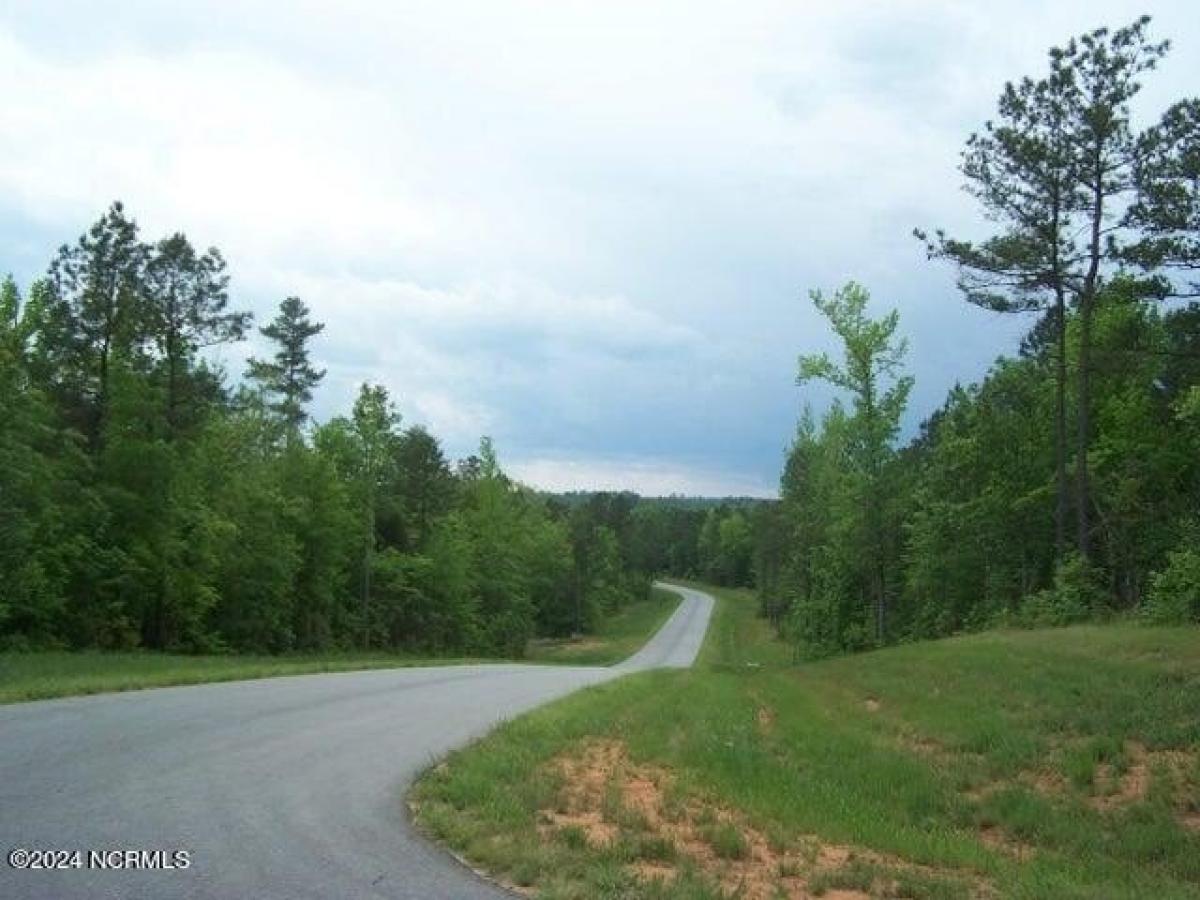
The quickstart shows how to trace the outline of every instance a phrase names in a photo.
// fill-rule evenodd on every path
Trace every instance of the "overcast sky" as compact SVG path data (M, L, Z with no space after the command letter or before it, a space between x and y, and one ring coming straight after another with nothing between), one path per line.
M42 272L55 246L78 235L114 198L123 200L150 239L181 229L198 245L221 247L231 266L235 303L266 321L285 294L299 294L328 326L313 351L329 373L313 407L319 421L345 411L363 380L385 384L408 423L425 423L457 457L491 434L506 468L538 487L630 487L645 493L771 494L800 409L806 399L821 407L828 393L794 386L795 355L833 347L805 294L855 278L869 286L878 312L898 306L916 381L907 428L931 412L955 382L976 380L998 354L1013 352L1023 323L967 307L956 294L951 270L927 263L910 229L942 225L970 235L984 227L955 170L962 143L990 116L1004 80L1043 72L1046 48L1089 28L1154 14L1154 33L1175 42L1167 62L1148 78L1140 108L1153 117L1171 100L1200 91L1200 17L1189 2L633 2L369 2L107 3L4 0L0 9L0 264L25 283ZM253 343L222 354L235 377Z

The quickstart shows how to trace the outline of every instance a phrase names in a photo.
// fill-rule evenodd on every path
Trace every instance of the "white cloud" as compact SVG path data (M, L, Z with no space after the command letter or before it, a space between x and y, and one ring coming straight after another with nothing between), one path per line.
M480 406L462 402L452 394L436 390L418 390L410 399L418 421L426 426L435 434L449 439L460 445L483 436L493 430L495 418L491 411Z
M626 376L630 359L649 357L652 365L689 366L702 347L701 336L687 326L672 323L621 296L567 296L531 279L504 278L495 283L479 281L452 288L428 288L410 281L339 276L325 277L295 272L274 275L267 288L272 295L294 292L302 296L327 328L314 352L329 372L319 418L344 409L363 380L385 385L407 415L428 425L458 453L472 448L482 433L494 433L518 442L527 424L514 419L509 406L536 407L569 423L590 411L587 377L609 382Z
M387 109L370 90L327 85L268 58L240 52L204 50L163 58L140 52L116 54L65 65L38 55L0 33L0 91L12 99L0 124L0 188L32 216L85 221L115 197L123 198L145 224L159 231L182 226L245 255L267 261L298 252L344 262L402 250L458 242L471 230L472 210L425 200L406 177L416 155L400 135L374 132L387 153L370 168L362 164L373 155L360 124L386 117Z
M558 492L577 490L631 490L644 496L768 497L778 496L776 488L742 473L689 467L671 461L657 460L568 459L536 458L510 464L506 468L517 480L536 488Z
M513 459L552 461L561 475L569 460L653 459L690 461L681 471L748 472L748 482L772 484L800 401L792 384L795 353L829 346L831 338L802 297L808 286L833 287L850 276L866 282L882 305L900 304L902 325L912 338L921 416L953 381L976 378L995 355L1013 348L1012 334L960 302L948 271L926 264L908 232L915 225L982 229L976 208L958 189L957 156L967 133L989 117L1003 81L1042 68L1046 47L1095 24L1130 21L1145 4L1119 0L983 5L941 0L830 3L454 2L283 3L260 0L186 6L138 0L116 5L46 1L0 11L0 260L29 257L29 233L70 240L114 198L123 198L151 236L182 228L198 243L219 245L231 262L237 301L267 319L283 295L300 294L328 326L315 351L330 373L316 405L319 418L341 411L364 378L388 385L409 419L425 421L462 453L487 429ZM1147 78L1147 108L1194 91L1200 23L1184 2L1155 3L1158 28L1178 46L1162 70ZM226 356L235 372L243 349Z
M315 307L337 322L331 326L368 340L386 339L393 334L409 332L467 341L484 340L497 333L517 341L560 341L579 349L590 348L599 353L618 353L690 347L701 341L695 329L670 321L620 295L580 296L567 295L535 280L511 275L488 281L479 280L443 288L432 288L410 281L388 278L365 279L347 276L312 276L301 271L278 274L277 282L310 298Z

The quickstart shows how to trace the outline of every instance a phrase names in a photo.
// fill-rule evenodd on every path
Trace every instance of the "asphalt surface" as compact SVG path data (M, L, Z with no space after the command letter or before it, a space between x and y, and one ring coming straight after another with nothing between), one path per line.
M0 849L82 851L81 868L21 871L0 860L0 898L156 898L492 898L509 897L415 833L407 820L404 794L412 779L439 757L490 730L496 723L580 688L638 670L692 665L707 627L713 599L697 591L671 586L684 600L662 629L635 656L612 668L504 664L417 668L300 676L141 691L0 706ZM88 855L88 851L161 851L177 868L127 868L154 862L151 858ZM178 850L189 855L186 869L171 855Z

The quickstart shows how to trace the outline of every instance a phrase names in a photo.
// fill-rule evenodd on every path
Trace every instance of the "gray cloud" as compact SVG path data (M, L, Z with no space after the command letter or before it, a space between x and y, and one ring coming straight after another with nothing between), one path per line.
M823 405L829 394L793 386L795 355L832 345L804 296L855 277L871 288L880 308L899 306L917 381L908 428L933 409L953 382L977 378L996 355L1013 349L1023 323L967 308L955 294L950 273L927 264L909 233L913 225L983 228L954 171L964 138L990 115L1003 80L1040 70L1047 46L1098 23L1123 23L1143 11L1142 2L966 4L941 0L887 4L402 3L165 5L146 1L109 6L48 1L0 12L0 88L7 100L0 126L0 264L28 279L115 196L124 199L152 236L178 227L230 257L238 300L265 318L284 294L299 293L329 325L318 351L331 372L315 406L321 418L342 410L363 378L386 383L409 419L430 423L456 454L469 452L481 432L492 433L516 472L551 485L627 482L643 489L770 492L802 401ZM1194 90L1200 26L1185 3L1163 3L1150 10L1178 48L1145 93L1148 108ZM233 372L252 346L224 352Z

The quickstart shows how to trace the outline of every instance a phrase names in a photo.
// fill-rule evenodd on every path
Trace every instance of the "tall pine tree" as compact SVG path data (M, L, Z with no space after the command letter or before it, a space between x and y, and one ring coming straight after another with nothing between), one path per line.
M311 321L309 308L297 297L289 296L282 302L279 315L268 325L260 328L260 332L279 346L271 361L250 359L248 375L271 399L270 408L277 413L284 425L289 443L297 438L308 417L305 407L312 398L312 391L324 377L326 371L317 369L310 363L308 341L324 329L324 324Z

